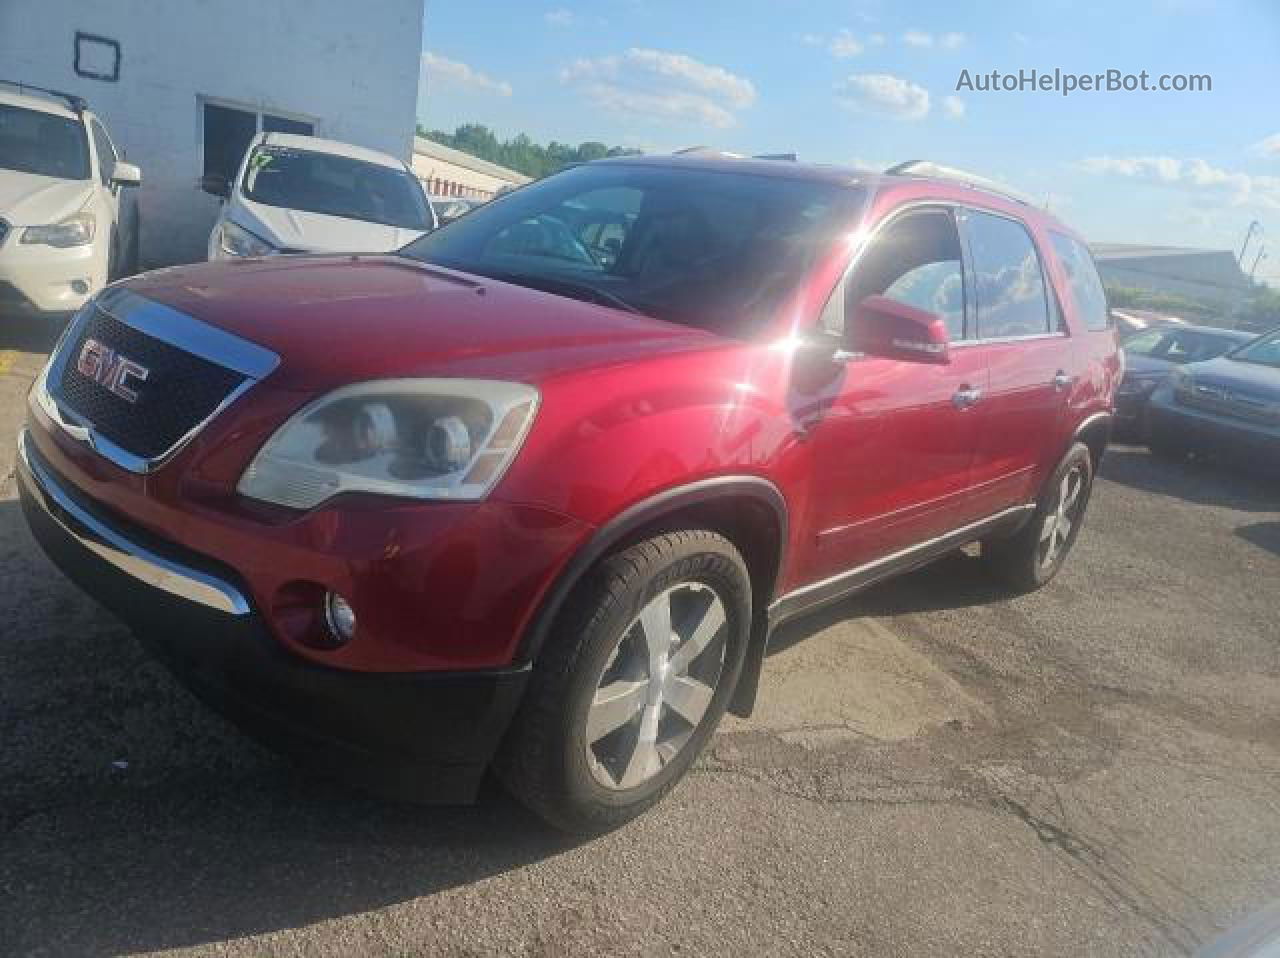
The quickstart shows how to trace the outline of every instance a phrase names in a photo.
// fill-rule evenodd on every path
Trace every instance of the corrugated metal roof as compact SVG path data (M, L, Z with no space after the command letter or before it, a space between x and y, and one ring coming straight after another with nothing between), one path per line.
M467 153L419 136L414 137L414 153L499 178L511 183L518 184L529 182L531 178L518 172L479 158Z

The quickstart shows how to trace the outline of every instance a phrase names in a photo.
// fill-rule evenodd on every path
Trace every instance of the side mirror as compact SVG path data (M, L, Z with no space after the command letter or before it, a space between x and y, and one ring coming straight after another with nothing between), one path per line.
M945 322L938 314L916 308L881 295L872 295L859 302L854 315L852 327L856 337L855 349L866 354L907 361L934 364L946 364L950 362L948 335Z
M110 179L113 184L125 187L136 187L141 185L141 171L137 165L118 160L114 163Z
M225 199L230 196L230 185L226 177L215 173L209 173L202 176L200 182L200 188L207 193Z

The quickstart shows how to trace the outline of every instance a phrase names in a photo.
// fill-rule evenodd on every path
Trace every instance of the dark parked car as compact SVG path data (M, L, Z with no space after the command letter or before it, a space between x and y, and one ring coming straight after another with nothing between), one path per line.
M1108 432L1120 361L1101 283L1082 239L1044 211L962 179L898 172L884 175L769 161L654 156L587 163L523 187L392 255L275 257L161 270L112 287L78 314L32 390L17 479L29 525L55 563L129 623L157 656L217 708L313 761L414 798L469 799L490 765L518 797L557 826L586 832L615 826L657 802L691 766L726 710L749 715L771 627L973 542L993 573L1015 590L1038 589L1058 573L1079 534ZM582 255L592 236L565 238L569 222L613 223L616 257Z
M1149 405L1149 444L1154 452L1173 457L1184 457L1191 452L1220 453L1261 466L1280 467L1280 328L1213 360L1181 366L1153 393Z
M1255 336L1238 331L1187 325L1165 325L1154 327L1121 340L1121 346L1126 362L1126 371L1117 394L1115 428L1116 438L1140 440L1146 435L1146 407L1150 396L1177 366L1213 358L1251 341Z

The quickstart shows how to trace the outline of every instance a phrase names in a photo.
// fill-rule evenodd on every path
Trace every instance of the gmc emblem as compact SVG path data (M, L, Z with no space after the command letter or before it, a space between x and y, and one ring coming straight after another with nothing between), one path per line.
M150 373L148 368L121 354L93 338L87 338L82 346L77 359L77 369L83 376L96 382L118 397L130 403L136 403L139 395L132 386L139 385L147 379Z

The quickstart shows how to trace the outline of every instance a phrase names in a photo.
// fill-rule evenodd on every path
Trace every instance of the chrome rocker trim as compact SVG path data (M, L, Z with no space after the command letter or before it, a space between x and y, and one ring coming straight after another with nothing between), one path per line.
M991 532L1016 524L1036 509L1036 503L1027 503L1010 508L978 521L811 584L803 586L776 599L768 608L769 621L774 625L849 595L882 580L927 563L951 550L968 544Z
M161 557L113 530L77 503L32 453L30 435L24 428L18 439L18 465L37 502L51 518L84 547L119 570L146 584L179 597L231 615L242 616L250 613L249 602L237 588L218 578Z

